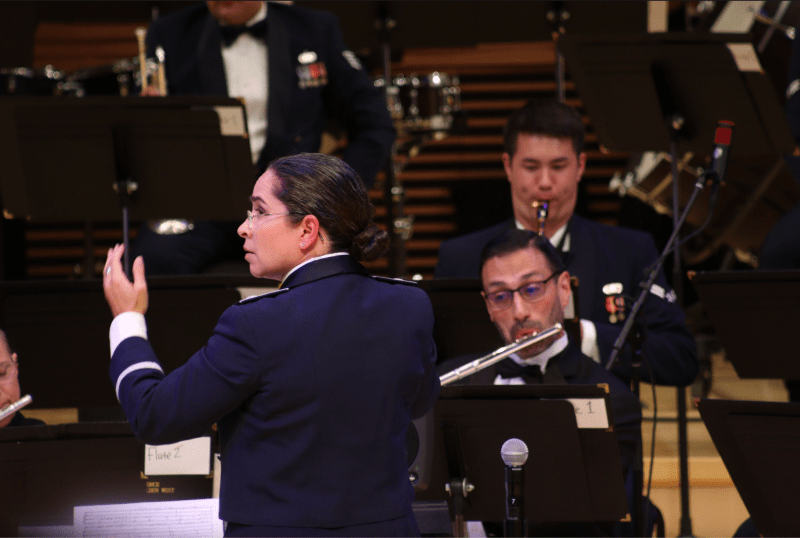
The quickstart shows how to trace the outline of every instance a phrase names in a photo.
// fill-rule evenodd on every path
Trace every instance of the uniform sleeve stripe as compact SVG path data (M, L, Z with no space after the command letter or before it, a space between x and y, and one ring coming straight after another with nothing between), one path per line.
M119 402L119 392L121 383L124 377L134 371L142 369L152 369L160 371L163 373L163 370L160 365L156 362L150 361L145 362L137 363L130 366L123 371L119 376L116 383L115 393Z

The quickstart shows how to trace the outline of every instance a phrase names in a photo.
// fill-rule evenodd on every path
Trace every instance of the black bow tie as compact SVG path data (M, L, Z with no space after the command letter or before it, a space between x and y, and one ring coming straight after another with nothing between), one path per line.
M520 365L509 358L499 362L496 367L496 371L501 377L506 379L521 378L528 384L541 384L543 376L539 365Z
M257 38L263 39L265 37L266 27L266 19L262 19L262 20L250 26L242 25L231 25L225 26L219 25L220 34L226 46L230 46L241 34L247 32Z

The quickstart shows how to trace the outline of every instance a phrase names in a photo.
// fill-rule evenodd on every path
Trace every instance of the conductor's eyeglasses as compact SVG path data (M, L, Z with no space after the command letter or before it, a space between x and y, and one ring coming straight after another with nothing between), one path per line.
M544 297L544 290L546 283L554 277L561 274L564 271L555 271L546 280L529 282L516 289L510 290L502 290L485 294L485 298L489 307L493 310L500 310L508 308L513 303L513 294L518 292L521 298L529 302L535 302Z
M274 216L294 214L302 214L295 212L278 212L268 213L254 212L250 210L247 210L247 218L249 229L253 230L252 229L254 221L257 218L269 216Z

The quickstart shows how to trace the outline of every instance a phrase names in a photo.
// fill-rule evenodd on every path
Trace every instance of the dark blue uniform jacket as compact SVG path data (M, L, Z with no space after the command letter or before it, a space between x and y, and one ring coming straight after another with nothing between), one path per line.
M220 516L223 520L250 525L331 528L385 521L409 515L414 492L408 478L404 441L409 421L429 411L438 395L439 380L435 370L436 352L432 337L433 315L428 296L412 284L373 278L348 255L315 260L289 275L281 290L236 304L225 311L207 345L166 378L157 368L157 359L148 341L138 337L126 338L113 353L110 371L123 408L138 438L152 444L163 444L203 435L213 423L218 423L222 464Z

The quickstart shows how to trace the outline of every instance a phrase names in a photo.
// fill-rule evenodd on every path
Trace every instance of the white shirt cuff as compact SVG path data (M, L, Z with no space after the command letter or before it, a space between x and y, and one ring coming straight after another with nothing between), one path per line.
M595 362L600 363L600 353L597 341L597 332L594 323L585 319L580 320L582 330L581 347L581 351L586 355L593 359Z
M147 339L147 330L144 315L137 312L123 312L114 318L110 327L109 337L110 339L110 350L112 357L118 345L124 340L131 337L139 337Z

